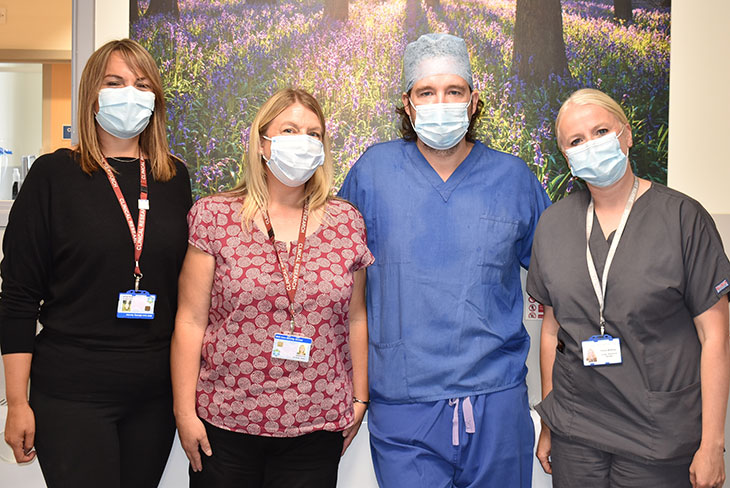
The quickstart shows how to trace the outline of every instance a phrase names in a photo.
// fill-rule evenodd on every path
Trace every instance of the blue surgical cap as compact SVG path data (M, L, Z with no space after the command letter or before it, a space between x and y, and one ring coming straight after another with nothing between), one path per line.
M421 36L415 41L408 44L405 50L403 61L403 76L405 83L405 92L409 91L417 81L429 76L439 74L454 74L463 78L473 90L473 80L468 51L463 39L449 34L435 33L430 33Z

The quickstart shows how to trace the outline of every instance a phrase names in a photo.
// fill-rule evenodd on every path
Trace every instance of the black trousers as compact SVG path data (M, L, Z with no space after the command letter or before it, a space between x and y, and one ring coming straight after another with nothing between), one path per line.
M645 488L649 487L674 488L691 488L689 477L689 462L656 462L652 463L636 458L626 457L600 450L576 441L564 438L553 433L551 437L552 443L552 479L554 488Z
M291 438L277 438L244 434L220 429L204 422L213 454L209 458L201 452L202 464L202 471L196 473L190 470L190 488L336 488L338 467L344 439L341 432L318 431L313 433Z
M48 488L156 488L164 470L174 438L175 428L171 396L168 392L153 398L140 397L111 402L89 402L60 399L45 394L31 387L30 403L35 415L36 425L35 447L42 472Z

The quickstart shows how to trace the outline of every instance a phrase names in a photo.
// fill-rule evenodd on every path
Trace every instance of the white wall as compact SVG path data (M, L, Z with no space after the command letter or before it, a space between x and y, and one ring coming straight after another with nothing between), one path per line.
M9 158L9 167L20 167L22 155L37 155L41 153L42 139L42 64L22 64L0 63L0 147L9 148L13 153ZM0 164L0 199L10 199L10 186L11 170L6 170Z

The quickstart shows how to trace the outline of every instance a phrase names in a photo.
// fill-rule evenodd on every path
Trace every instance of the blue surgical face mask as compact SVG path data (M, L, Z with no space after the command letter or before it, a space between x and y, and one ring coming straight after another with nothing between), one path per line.
M271 152L270 157L266 162L273 175L284 184L291 187L297 187L307 182L312 176L318 167L324 163L324 148L322 142L310 135L300 135L277 136L270 138L263 136L263 138L271 141Z
M597 187L606 187L615 183L623 177L628 167L628 154L623 154L618 138L624 130L617 135L613 132L601 137L570 148L565 151L573 176L581 178L587 183Z
M470 120L467 110L470 102L460 103L445 103L425 104L416 106L409 100L410 104L416 112L416 120L413 126L416 133L423 143L434 149L441 150L449 149L458 144L467 132Z
M121 88L107 88L100 90L98 98L99 109L96 115L96 119L100 126L108 133L121 139L130 139L140 134L148 125L154 106L155 96L153 92L139 90L132 85Z

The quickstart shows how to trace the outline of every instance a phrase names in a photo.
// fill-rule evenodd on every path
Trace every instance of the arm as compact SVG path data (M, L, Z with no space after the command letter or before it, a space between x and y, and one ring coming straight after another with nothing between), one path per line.
M353 381L354 397L363 401L369 401L368 378L368 329L366 305L366 269L363 268L355 272L353 290L349 311L349 331L350 350L353 367ZM343 431L343 436L345 437L342 454L348 448L358 431L368 406L361 403L354 403L354 423Z
M35 457L35 453L32 449L34 444L35 426L34 414L29 404L27 393L32 355L27 353L4 354L3 359L5 375L8 410L5 428L5 441L11 446L17 463L29 462Z
M191 464L193 471L200 471L202 467L200 449L209 457L212 453L203 423L198 417L196 411L196 388L200 367L200 362L203 338L207 325L215 267L214 257L189 244L179 279L178 306L171 346L171 370L174 404L174 412L181 444Z
M540 350L540 364L542 395L543 400L552 390L552 375L558 341L557 336L559 325L554 315L553 307L544 305L544 316L541 329ZM552 472L550 457L551 453L551 442L550 431L546 424L541 421L541 430L536 451L536 455L539 460L541 465L546 473L551 474Z
M729 314L727 296L723 296L716 304L706 311L695 317L694 322L702 348L700 364L702 407L702 434L700 446L694 456L690 469L690 480L694 488L722 486L725 480L724 459L724 429L730 379L730 347L728 335Z

